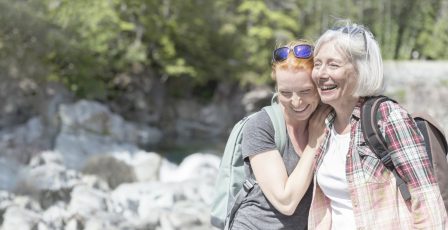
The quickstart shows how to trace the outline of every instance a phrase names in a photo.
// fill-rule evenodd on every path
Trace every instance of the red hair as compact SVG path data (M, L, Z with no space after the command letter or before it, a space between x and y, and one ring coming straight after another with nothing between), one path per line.
M276 80L276 72L278 69L282 69L282 70L286 69L295 70L304 69L312 71L314 64L313 55L309 58L306 59L296 58L293 53L294 52L290 52L286 60L279 62L273 61L272 63L272 67L271 76L273 80ZM293 47L297 45L304 45L302 44L309 45L313 47L314 47L312 43L306 40L297 40L289 42L286 46L287 47Z

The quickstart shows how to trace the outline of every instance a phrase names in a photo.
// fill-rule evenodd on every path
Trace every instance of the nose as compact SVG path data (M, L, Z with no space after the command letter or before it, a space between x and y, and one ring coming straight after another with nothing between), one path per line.
M291 102L294 107L298 107L301 103L302 101L300 97L297 93L293 93L291 100Z
M317 71L317 76L319 77L326 76L327 74L327 69L325 64L322 64L318 70Z
M312 77L316 84L318 84L323 81L326 81L329 77L329 73L328 75L327 69L325 65L322 65L319 69L315 69L313 72L313 73Z

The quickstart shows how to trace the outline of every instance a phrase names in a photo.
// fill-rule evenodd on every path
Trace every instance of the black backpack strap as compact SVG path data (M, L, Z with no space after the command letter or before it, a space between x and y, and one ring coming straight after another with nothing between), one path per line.
M364 138L366 143L375 154L382 162L394 175L396 179L397 186L398 186L404 200L409 200L411 196L408 188L406 183L398 174L393 164L392 157L389 150L386 142L377 124L377 115L380 104L388 100L395 101L385 96L376 96L367 98L361 108L361 127Z
M363 134L366 143L384 164L389 169L393 168L393 166L388 150L386 142L378 127L377 122L377 114L380 104L388 99L387 97L380 96L376 97L367 98L366 100L361 108L361 127Z
M234 217L237 211L245 198L253 188L257 182L253 179L250 176L249 178L245 180L243 184L243 188L237 193L235 200L235 204L230 211L227 217L226 218L224 230L228 230L232 227L233 223Z

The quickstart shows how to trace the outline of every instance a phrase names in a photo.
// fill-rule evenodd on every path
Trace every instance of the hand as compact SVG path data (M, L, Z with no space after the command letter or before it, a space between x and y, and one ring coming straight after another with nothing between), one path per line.
M332 109L332 107L328 105L320 103L316 109L313 113L308 122L308 145L313 148L315 148L319 146L324 136L326 127L325 124L325 118L328 116Z

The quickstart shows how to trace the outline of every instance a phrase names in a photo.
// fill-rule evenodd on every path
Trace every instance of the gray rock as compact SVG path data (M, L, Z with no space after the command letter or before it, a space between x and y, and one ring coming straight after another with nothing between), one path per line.
M65 164L70 168L81 169L84 165L86 159L93 155L102 154L111 154L123 152L128 152L132 154L140 150L138 145L151 145L159 142L162 135L158 129L141 125L137 125L126 121L117 115L110 112L108 108L97 102L82 100L74 104L61 106L59 112L61 119L61 131L56 139L55 150L59 152L63 155Z
M38 223L39 223L41 219L41 215L37 213L27 209L16 206L12 206L7 209L3 215L3 222L2 229L7 229L28 230L32 230L37 229Z
M135 176L136 178L133 168L125 162L118 159L113 156L109 155L95 155L88 158L84 167L81 171L85 174L95 175L107 182L109 188L113 189L123 183L130 183L136 181Z
M67 209L70 214L75 214L80 216L85 219L89 219L97 213L108 212L113 210L113 206L112 201L107 193L94 189L84 185L81 185L74 188L71 194L71 199L68 205Z

